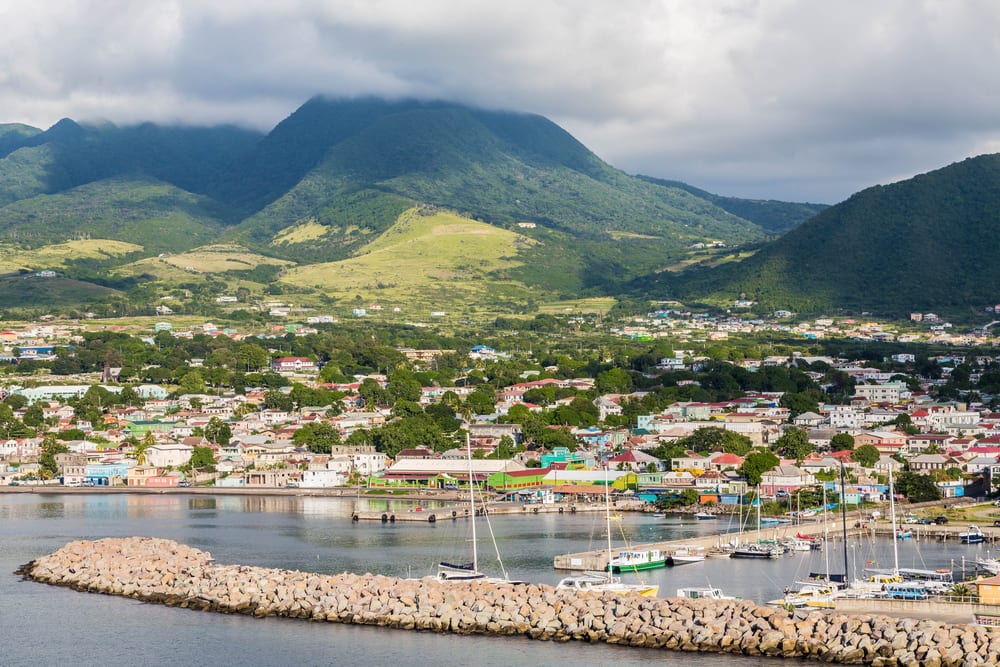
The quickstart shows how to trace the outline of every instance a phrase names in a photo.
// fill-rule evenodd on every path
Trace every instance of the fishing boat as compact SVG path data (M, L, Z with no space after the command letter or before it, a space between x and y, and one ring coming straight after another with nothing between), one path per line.
M566 592L587 593L600 593L609 592L615 594L636 595L652 597L657 595L660 586L653 584L636 584L624 583L617 577L613 576L612 567L613 556L612 549L610 500L610 482L605 467L605 510L607 541L607 552L608 564L604 573L589 572L581 575L574 575L563 578L556 586L557 590Z
M714 520L718 518L715 514L708 512L701 511L694 513L694 517L699 520Z
M609 567L613 573L618 573L629 570L643 570L661 568L667 566L667 556L657 549L651 549L647 550L623 550L611 558Z
M959 538L962 543L967 544L977 544L985 541L985 536L982 530L976 525L970 525L967 530L959 533Z
M722 589L711 587L687 587L683 588L677 588L676 597L688 599L735 600L735 597L723 594Z

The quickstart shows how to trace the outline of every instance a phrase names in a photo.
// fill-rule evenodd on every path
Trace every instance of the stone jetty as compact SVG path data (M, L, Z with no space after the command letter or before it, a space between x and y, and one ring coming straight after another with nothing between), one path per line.
M813 612L804 617L742 601L693 600L622 595L566 593L547 585L475 583L445 583L429 578L415 580L369 574L324 574L215 563L209 553L162 538L134 537L74 542L17 570L29 580L193 609L266 617L275 616L457 634L506 635L558 641L578 640L658 649L809 658L823 662L847 664L944 666L995 665L1000 661L1000 632L989 628L882 616Z

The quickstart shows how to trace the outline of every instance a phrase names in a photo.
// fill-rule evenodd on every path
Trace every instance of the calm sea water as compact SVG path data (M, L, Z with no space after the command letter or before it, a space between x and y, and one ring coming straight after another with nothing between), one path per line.
M355 571L407 576L432 575L439 560L466 560L472 552L468 521L438 523L354 524L349 520L357 502L364 509L381 509L385 501L326 498L245 496L0 494L0 626L5 640L0 644L0 665L157 665L161 664L308 665L509 665L513 664L640 665L776 665L782 661L702 654L696 655L574 643L536 642L512 638L461 637L277 619L257 619L176 609L21 581L12 572L20 565L77 539L145 535L174 539L211 552L218 562L325 572ZM562 575L551 567L554 554L602 548L606 541L602 515L535 515L492 518L492 525L506 569L513 578L555 584ZM729 594L760 600L779 596L785 586L825 566L822 554L803 554L763 562L720 560L645 573L646 580L660 584L662 595L671 595L677 587L710 584L722 587ZM628 515L623 518L625 533L634 542L683 538L720 529L713 523ZM910 541L901 545L900 565L922 567L961 566L961 556L974 560L977 548ZM486 524L477 523L482 569L500 573ZM862 564L880 558L876 549L851 545L852 560Z

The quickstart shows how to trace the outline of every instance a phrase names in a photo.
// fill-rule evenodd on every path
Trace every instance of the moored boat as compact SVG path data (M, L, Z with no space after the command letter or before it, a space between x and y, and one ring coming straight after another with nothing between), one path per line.
M965 544L975 544L985 542L985 536L982 530L976 525L970 525L967 530L959 533L960 541Z
M700 562L704 561L706 557L705 548L693 546L680 546L669 553L667 557L667 564L672 566Z
M708 512L700 511L693 514L696 519L701 520L714 520L718 518L715 514Z
M610 567L612 572L617 573L629 570L643 570L661 568L667 566L667 556L657 549L649 550L623 550L618 552L618 554L610 559Z
M721 589L712 587L686 587L677 589L676 597L688 599L732 600L737 598L732 596L724 595Z

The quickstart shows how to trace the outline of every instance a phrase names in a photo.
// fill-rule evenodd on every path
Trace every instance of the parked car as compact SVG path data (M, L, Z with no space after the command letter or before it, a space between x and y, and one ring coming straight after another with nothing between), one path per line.
M296 482L289 482L284 486L287 488L299 488L299 484Z
M185 480L183 480L178 482L178 486L181 487L190 487L190 482Z
M918 520L917 523L923 525L929 525L934 523L934 520L930 518L926 517L925 517Z
M1000 519L996 519L993 523L994 526L1000 526Z
M934 519L934 523L940 525L946 524L949 522L948 518L942 515L943 516L939 516Z

